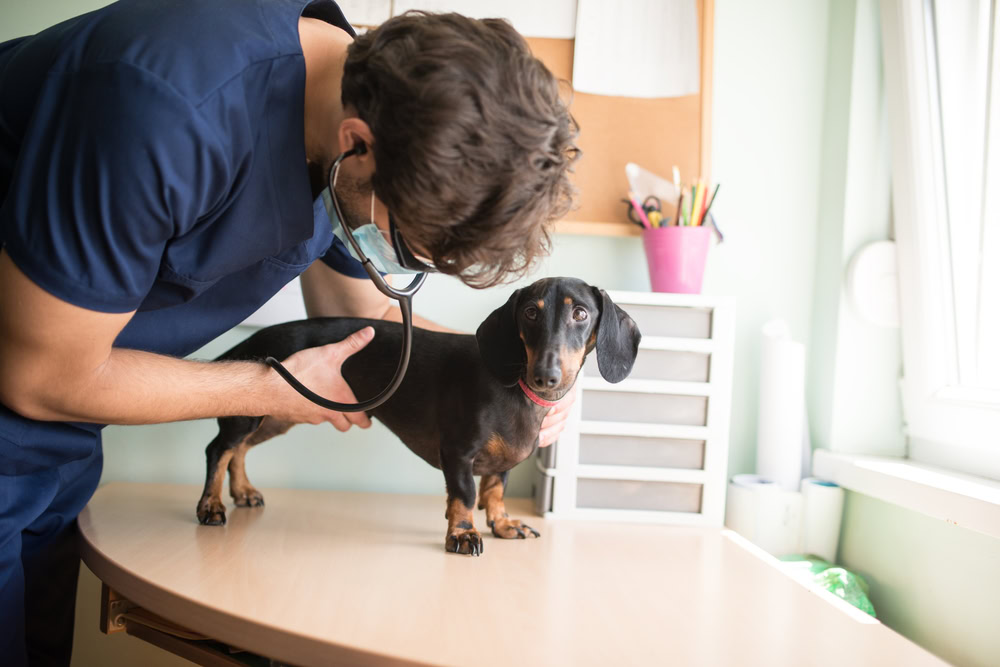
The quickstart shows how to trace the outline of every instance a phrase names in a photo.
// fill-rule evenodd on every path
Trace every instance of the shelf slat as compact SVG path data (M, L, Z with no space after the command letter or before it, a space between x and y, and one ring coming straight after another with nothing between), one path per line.
M575 508L570 508L564 511L550 511L545 514L546 518L584 519L588 520L617 522L626 521L640 523L670 524L675 525L712 525L712 520L701 513L619 509Z
M589 421L585 420L580 422L579 433L589 435L603 435L628 437L632 436L689 440L707 440L710 433L709 428L702 426L655 424L628 422Z
M691 352L711 354L716 350L716 343L713 339L705 338L669 337L659 336L644 336L640 342L639 349L662 351Z
M709 396L713 388L709 383L659 380L627 379L615 384L609 383L598 376L585 376L580 381L582 390L639 393L692 396Z
M704 483L706 479L705 471L698 469L664 468L658 468L638 466L579 464L576 469L576 475L578 479L603 479L700 484Z

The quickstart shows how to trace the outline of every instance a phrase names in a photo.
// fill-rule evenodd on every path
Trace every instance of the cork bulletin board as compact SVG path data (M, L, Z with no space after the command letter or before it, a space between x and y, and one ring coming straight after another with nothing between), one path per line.
M580 127L579 145L583 154L575 166L574 183L578 189L577 208L556 224L556 231L564 233L627 236L638 236L640 228L627 222L625 205L619 201L628 193L624 169L626 163L633 162L668 179L672 178L672 166L677 165L684 183L690 183L700 177L710 181L712 76L714 0L694 0L697 8L700 58L700 85L698 94L671 98L645 99L572 93L571 110ZM402 10L416 8L438 11L455 11L469 15L504 16L511 7L495 0L342 0L341 5L359 18L357 26L370 28ZM574 43L573 38L549 38L527 36L527 40L534 54L543 61L559 80L572 82ZM537 23L546 21L543 8L530 8ZM560 26L560 32L573 33L571 26ZM520 11L525 11L523 3L518 5Z
M624 169L626 163L633 162L670 180L673 165L679 166L683 182L691 182L699 176L710 179L711 131L711 107L714 0L695 0L698 7L699 45L701 55L700 88L698 94L674 98L644 99L573 93L571 110L580 128L578 144L584 154L576 164L573 180L578 190L578 207L557 224L556 230L563 233L613 235L639 235L639 228L627 222L625 205L619 200L628 192ZM571 81L574 43L572 39L549 39L528 37L528 41L533 51L560 80Z

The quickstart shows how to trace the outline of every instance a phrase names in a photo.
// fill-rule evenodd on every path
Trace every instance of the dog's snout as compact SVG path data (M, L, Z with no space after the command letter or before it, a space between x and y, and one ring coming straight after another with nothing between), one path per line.
M542 355L535 366L533 379L537 388L554 388L562 381L562 371L558 356L552 351Z
M534 379L537 387L553 388L558 385L562 378L561 370L557 367L537 368Z

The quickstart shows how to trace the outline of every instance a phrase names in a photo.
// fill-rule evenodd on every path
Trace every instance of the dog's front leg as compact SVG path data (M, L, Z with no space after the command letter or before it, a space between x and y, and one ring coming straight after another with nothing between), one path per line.
M515 538L539 537L539 532L519 520L509 518L503 500L508 472L504 472L500 474L482 475L480 484L479 509L486 509L487 523L496 537L508 539Z
M472 459L459 456L442 453L441 460L448 495L446 515L448 526L445 542L446 551L471 555L481 555L483 551L482 537L473 525L473 510L476 498L476 489L473 474Z

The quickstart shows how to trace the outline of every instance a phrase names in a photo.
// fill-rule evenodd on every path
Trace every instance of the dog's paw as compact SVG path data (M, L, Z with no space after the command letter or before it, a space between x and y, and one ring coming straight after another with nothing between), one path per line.
M539 532L517 519L511 519L505 515L505 516L494 521L488 522L492 530L494 536L505 539L525 539L529 537L535 538L540 537Z
M465 529L458 528L447 535L445 545L446 551L455 553L480 556L483 552L483 543L481 535L475 528Z
M248 488L230 491L236 506L241 507L261 507L265 504L263 495L254 487L246 487Z
M203 497L199 503L197 509L197 514L200 525L225 525L226 521L226 513L225 506L218 497Z

